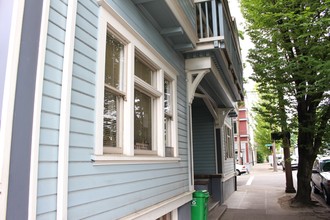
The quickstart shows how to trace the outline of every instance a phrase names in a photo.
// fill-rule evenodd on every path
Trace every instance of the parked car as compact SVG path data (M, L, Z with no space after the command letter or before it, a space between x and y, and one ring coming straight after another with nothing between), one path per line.
M325 200L329 205L330 203L330 156L326 156L328 157L318 157L315 161L313 165L312 176L311 180L312 184L312 190L314 193L318 193L322 192Z
M291 168L294 169L298 169L298 157L294 156L292 156L290 157L291 163ZM282 160L281 164L282 166L283 171L285 171L285 160Z
M236 164L236 171L237 175L240 175L247 172L247 166L245 165Z
M283 162L283 158L282 154L276 154L276 161L277 165L281 165L282 160ZM273 165L273 155L269 155L268 157L269 163L272 168Z

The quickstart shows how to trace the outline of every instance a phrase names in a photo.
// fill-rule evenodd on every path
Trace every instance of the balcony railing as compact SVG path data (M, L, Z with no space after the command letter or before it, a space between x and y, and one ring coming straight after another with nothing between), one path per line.
M238 37L238 33L235 22L232 17L231 17L227 0L195 0L196 7L197 21L197 34L198 32L199 43L204 43L213 42L215 48L219 48L224 49L228 60L235 73L236 79L241 86L243 82L242 67L240 49Z

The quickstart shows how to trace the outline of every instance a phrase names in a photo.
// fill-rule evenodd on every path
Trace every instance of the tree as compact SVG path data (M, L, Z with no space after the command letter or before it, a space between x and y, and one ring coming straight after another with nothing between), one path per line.
M266 146L267 144L271 143L271 141L270 137L271 131L268 123L263 119L262 115L258 114L258 112L257 111L254 117L255 122L254 137L257 148L257 152L260 158L261 156L262 158L262 163L264 159L264 158L270 154L271 154L271 152L270 148Z
M284 157L286 180L286 187L285 192L292 193L296 193L293 183L290 152L291 142L291 134L294 129L290 127L294 124L288 119L287 114L288 110L285 108L286 104L282 91L278 90L276 86L268 85L268 93L264 92L258 96L262 97L261 98L257 106L254 107L254 111L257 113L255 118L257 123L256 138L257 143L264 140L268 143L278 140L282 141L282 145L284 153ZM260 135L260 131L264 131L262 135ZM273 151L273 155L277 154Z
M325 138L328 134L329 129L330 109L329 89L330 73L330 19L329 12L330 0L241 0L242 11L247 23L247 31L256 47L250 51L249 58L254 71L253 77L258 83L260 93L270 92L276 94L282 93L283 100L281 105L288 117L296 117L297 121L299 159L297 193L292 202L296 205L312 205L310 180L313 162L324 144Z

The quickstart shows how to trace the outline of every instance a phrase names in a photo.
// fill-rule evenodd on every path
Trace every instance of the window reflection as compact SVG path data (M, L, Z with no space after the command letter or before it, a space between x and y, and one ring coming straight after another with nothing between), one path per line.
M164 79L164 136L165 152L165 156L168 157L172 157L174 154L174 150L172 146L172 137L171 133L172 129L172 119L173 121L172 114L172 99L171 82L166 79Z
M103 145L105 146L116 147L117 145L117 105L116 96L105 90L104 109L103 134L104 132L103 139Z
M122 88L123 75L124 67L124 45L122 44L109 33L107 34L106 53L105 71L105 75L104 100L104 105L103 128L103 145L109 147L117 147L118 145L117 141L118 137L118 130L119 125L118 120L118 106L121 98L118 93Z
M135 115L134 120L134 139L135 149L148 150L152 150L152 144L151 146L152 140L151 136L152 134L152 114L151 109L152 101L151 97L148 96L141 92L137 90L135 90L135 99L134 97L135 102L134 115Z
M123 45L117 40L112 36L108 33L107 38L106 54L105 79L105 83L117 89L122 89L121 86L121 79L122 73L124 69L123 67L124 63L124 45Z
M137 76L144 81L151 85L152 85L152 80L153 70L146 65L137 58L135 60L135 75Z

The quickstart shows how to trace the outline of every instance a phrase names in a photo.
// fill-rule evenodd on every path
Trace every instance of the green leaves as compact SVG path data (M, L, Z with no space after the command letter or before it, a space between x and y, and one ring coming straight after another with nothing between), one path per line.
M330 0L241 0L242 11L247 23L245 28L256 48L250 50L248 57L254 71L251 77L258 85L257 89L263 101L263 108L274 116L278 116L278 120L264 118L280 127L285 125L284 121L293 116L297 116L298 124L293 120L291 124L300 125L296 129L303 132L299 135L307 135L312 137L309 147L316 150L320 148L318 137L324 141L324 135L328 135L325 131L329 131L329 117L324 109L329 98L330 88L329 84L330 80ZM320 123L319 120L325 120L326 123ZM328 128L320 128L320 124Z

